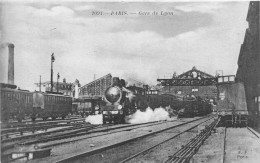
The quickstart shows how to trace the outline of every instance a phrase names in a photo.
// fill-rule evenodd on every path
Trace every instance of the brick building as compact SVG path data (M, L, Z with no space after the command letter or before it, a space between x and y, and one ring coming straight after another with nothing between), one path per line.
M246 99L247 103L247 107L249 111L250 115L257 116L259 116L260 112L260 30L260 2L258 1L252 1L249 3L249 7L247 17L247 21L249 26L246 30L243 44L241 46L240 52L238 60L238 67L236 76L236 80L244 83L245 87Z

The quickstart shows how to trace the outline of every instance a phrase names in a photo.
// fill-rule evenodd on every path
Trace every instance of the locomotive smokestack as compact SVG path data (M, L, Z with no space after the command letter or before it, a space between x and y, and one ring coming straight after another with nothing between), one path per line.
M8 44L9 52L8 67L8 84L14 84L14 44Z

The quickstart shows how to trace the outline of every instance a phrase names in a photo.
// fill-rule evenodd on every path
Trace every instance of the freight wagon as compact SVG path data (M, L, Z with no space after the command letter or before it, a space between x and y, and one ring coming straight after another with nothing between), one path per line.
M10 119L17 119L20 123L24 117L27 116L31 115L32 109L33 100L32 96L32 92L25 90L15 89L18 87L15 85L0 83L0 90L1 102L0 100L1 106L1 121L6 122Z

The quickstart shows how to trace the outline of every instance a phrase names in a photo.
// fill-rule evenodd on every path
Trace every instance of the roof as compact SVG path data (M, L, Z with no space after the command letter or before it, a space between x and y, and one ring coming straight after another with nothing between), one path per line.
M177 76L176 78L183 78L187 76L185 75L188 75L193 72L194 72L194 71L199 73L205 78L214 78L214 76L200 70L199 70L194 66L192 69Z
M72 97L68 95L64 95L60 93L47 91L48 92L42 92L36 91L32 93L39 93L45 95L50 95L57 96L68 97Z
M67 83L63 82L58 82L58 84L68 85L72 85L74 83L69 83L65 82ZM47 82L42 82L41 85L46 84L51 84L51 82L49 81L45 81ZM36 83L34 84L39 85L41 83ZM57 82L53 82L53 84L57 84Z
M100 80L109 76L113 77L112 76L110 73L97 79L89 83L82 86L83 87L85 87L94 83Z

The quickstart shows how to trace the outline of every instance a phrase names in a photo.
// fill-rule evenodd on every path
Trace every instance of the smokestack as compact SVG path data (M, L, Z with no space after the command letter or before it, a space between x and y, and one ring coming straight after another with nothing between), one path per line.
M14 84L14 44L8 44L9 52L8 68L8 84Z

